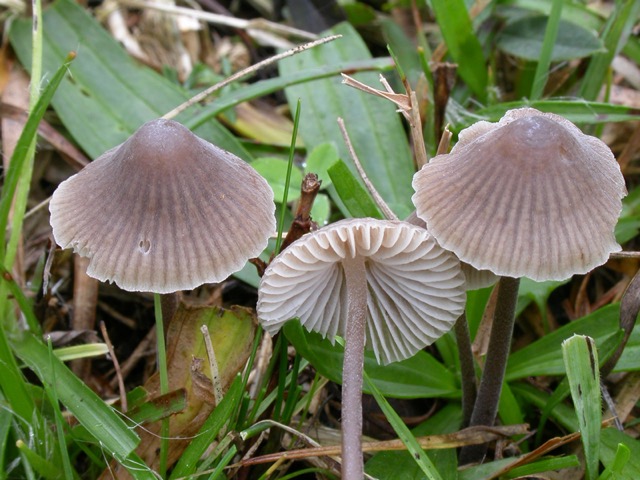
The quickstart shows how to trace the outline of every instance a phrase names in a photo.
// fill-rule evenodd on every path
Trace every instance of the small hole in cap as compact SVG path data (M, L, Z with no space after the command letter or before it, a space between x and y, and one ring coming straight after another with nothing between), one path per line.
M149 253L151 246L150 240L144 239L140 241L139 246L140 251L145 254Z

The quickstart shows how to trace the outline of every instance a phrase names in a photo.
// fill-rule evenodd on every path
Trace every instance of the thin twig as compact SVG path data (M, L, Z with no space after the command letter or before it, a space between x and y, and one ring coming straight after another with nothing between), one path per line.
M346 144L357 170L365 185L375 202L382 212L385 217L390 220L398 220L398 218L388 206L379 194L368 178L359 160L351 142L343 120L342 118L338 118L337 121Z
M298 202L294 220L291 225L282 244L280 251L284 250L292 243L318 226L312 220L311 215L311 211L313 204L321 186L321 182L316 174L308 173L303 180L301 187L301 196Z
M201 325L201 332L203 336L208 357L211 374L211 378L213 386L213 391L216 403L216 405L219 405L223 398L222 388L219 376L219 371L215 353L211 340L207 325Z
M119 363L109 336L104 322L100 320L99 325L103 338L108 349L113 363L118 384L122 412L126 413L128 409L126 394L124 383Z
M442 134L438 147L436 154L439 155L448 153L450 143L452 135L451 130L450 132L448 123L444 128Z
M151 328L142 340L124 362L121 369L123 378L126 378L135 367L141 359L153 353L153 349L152 346L155 341L155 328ZM113 379L110 383L111 388L115 387L116 383Z
M419 437L415 438L424 450L446 449L482 443L516 435L521 435L527 433L529 425L523 424L493 427L471 427L454 433ZM271 462L283 457L289 460L323 456L334 456L340 454L340 445L331 445L273 453L240 461L238 465L248 466ZM368 442L363 443L363 452L396 451L406 450L406 446L400 439L382 441Z
M172 110L163 116L164 119L171 119L190 107L200 102L216 91L221 89L227 85L252 74L264 67L280 60L342 37L342 35L331 35L333 36L324 37L315 41L300 45L250 66L234 74L222 81L208 88Z
M260 19L249 20L197 10L192 8L180 7L174 5L148 1L124 0L117 0L120 5L134 8L155 10L172 14L190 17L199 20L214 24L226 26L233 28L245 30L254 36L256 32L263 32L285 37L295 37L307 40L312 40L316 38L315 34L302 30L283 25L259 18ZM273 46L280 46L281 44Z

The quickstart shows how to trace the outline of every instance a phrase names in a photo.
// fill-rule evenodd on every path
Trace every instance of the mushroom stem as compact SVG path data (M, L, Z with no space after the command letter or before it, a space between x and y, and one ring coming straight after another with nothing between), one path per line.
M519 279L508 277L501 277L498 286L498 293L495 314L489 342L485 365L474 408L469 426L476 426L480 425L493 426L497 413L501 391L506 369L507 360L510 350L515 320L515 313L519 284ZM486 454L487 444L464 447L460 455L460 465L481 461Z
M463 428L467 427L471 419L477 392L477 381L468 324L465 312L456 321L454 328L458 349L458 354L460 363L462 391Z
M366 278L366 272L364 258L357 255L353 258L343 260L343 267L346 284L346 289L349 293L348 302L348 312L345 339L345 347L343 365L342 408L342 478L346 480L359 480L363 478L364 469L362 451L362 395L364 356L364 350L366 338L367 287Z

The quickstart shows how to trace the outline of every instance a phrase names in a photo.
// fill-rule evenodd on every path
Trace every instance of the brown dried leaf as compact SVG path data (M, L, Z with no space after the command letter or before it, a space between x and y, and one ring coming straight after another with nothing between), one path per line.
M203 324L208 326L219 369L219 378L224 391L236 375L244 366L250 353L257 324L254 311L237 306L227 310L218 307L206 306L191 307L181 304L171 322L167 334L167 355L169 386L170 391L185 389L187 396L187 406L185 410L170 418L170 439L168 466L173 465L179 458L191 439L199 430L204 422L213 410L212 396L206 394L205 390L211 383L210 374L204 341L200 329ZM159 466L160 426L159 422L138 430L141 440L137 453L147 465L156 470ZM159 396L159 377L157 373L144 385L150 399ZM115 468L118 478L129 478L120 465L111 464L111 470L103 471L103 478L109 478Z

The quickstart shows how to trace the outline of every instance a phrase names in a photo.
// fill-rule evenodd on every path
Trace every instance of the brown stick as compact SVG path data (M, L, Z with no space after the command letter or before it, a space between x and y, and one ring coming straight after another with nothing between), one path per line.
M281 251L285 249L296 240L317 227L311 217L311 211L313 204L321 186L321 182L316 174L312 173L308 173L304 178L301 187L301 196L299 200L294 219L282 244Z

